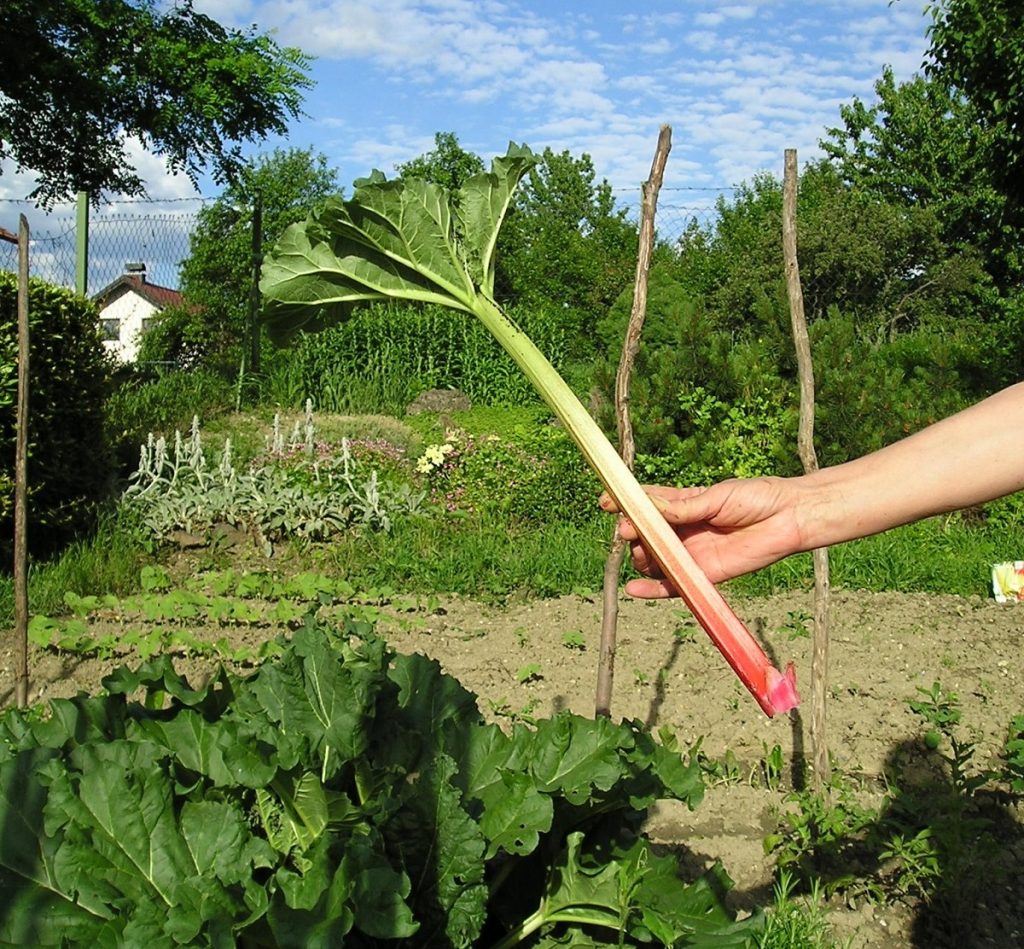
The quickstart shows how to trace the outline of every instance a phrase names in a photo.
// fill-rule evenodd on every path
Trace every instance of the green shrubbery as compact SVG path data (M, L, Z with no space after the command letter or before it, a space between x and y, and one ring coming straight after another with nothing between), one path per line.
M45 556L61 548L75 536L92 528L99 503L109 488L112 470L104 429L104 405L109 367L101 339L96 308L70 291L32 279L29 294L30 341L29 457L28 461L29 499L28 543L32 555ZM0 466L0 558L7 568L12 554L17 343L17 281L12 274L0 273L0 443L7 445Z
M461 514L482 513L506 518L517 524L549 523L555 521L570 524L591 521L598 512L596 500L601 486L566 431L551 425L519 428L507 434L470 434L458 429L448 430L442 440L426 447L417 468L425 476L435 503L448 512Z
M233 402L231 386L227 380L211 371L199 368L189 371L175 371L153 377L141 371L124 369L119 373L118 385L106 402L107 431L122 473L126 473L138 463L140 446L145 444L150 432L171 436L176 429L189 430L193 416L209 419L230 408Z

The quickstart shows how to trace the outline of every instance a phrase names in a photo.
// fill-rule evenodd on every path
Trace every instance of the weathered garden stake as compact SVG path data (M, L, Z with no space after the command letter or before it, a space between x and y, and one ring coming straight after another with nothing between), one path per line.
M800 389L798 448L804 471L810 473L818 468L813 438L814 434L815 391L813 366L799 274L796 233L797 211L797 153L795 149L786 149L784 156L783 220L783 245L786 280L797 360ZM814 782L819 789L827 783L830 771L826 733L827 670L828 664L828 623L830 579L827 547L813 550L815 584L812 671L812 705L810 733Z
M29 229L26 216L20 215L18 236L0 228L0 238L19 245L17 312L18 347L14 503L14 562L13 566L15 637L15 699L18 706L24 708L28 703L28 660L27 519L27 484L29 369Z
M628 467L632 470L635 456L635 448L629 411L631 375L646 314L648 279L654 240L654 225L658 195L671 146L671 127L664 124L660 130L656 151L648 180L643 184L638 254L632 307L616 377L615 398L619 452ZM604 569L602 623L597 682L595 715L609 717L614 676L618 609L618 585L626 546L616 527Z

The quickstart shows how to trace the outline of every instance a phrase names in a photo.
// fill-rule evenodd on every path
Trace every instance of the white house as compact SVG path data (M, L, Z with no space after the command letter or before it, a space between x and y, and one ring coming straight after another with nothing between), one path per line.
M106 348L121 362L135 361L141 335L148 321L169 306L183 304L183 296L179 291L146 282L146 264L130 263L125 265L125 273L91 297L100 310L101 324Z

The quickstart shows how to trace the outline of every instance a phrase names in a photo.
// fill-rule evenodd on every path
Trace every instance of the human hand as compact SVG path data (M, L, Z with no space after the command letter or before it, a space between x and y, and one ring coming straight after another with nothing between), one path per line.
M712 582L717 583L759 569L802 549L801 532L795 511L798 479L765 477L752 479L732 479L704 488L645 487L655 504L686 546L687 550ZM647 577L629 581L624 588L629 595L644 598L663 598L677 595L673 587L666 582L657 564L639 538L634 526L624 517L620 523L620 534L630 545L634 567ZM605 492L599 502L604 510L617 514L618 509L611 497Z

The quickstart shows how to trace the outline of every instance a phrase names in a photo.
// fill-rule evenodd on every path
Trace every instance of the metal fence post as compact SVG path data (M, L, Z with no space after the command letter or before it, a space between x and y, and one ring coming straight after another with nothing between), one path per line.
M82 296L86 296L88 291L89 235L89 196L87 191L78 191L77 196L76 219L75 235L76 239L76 277L75 284L76 292Z

